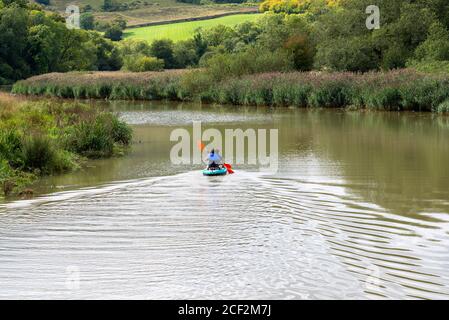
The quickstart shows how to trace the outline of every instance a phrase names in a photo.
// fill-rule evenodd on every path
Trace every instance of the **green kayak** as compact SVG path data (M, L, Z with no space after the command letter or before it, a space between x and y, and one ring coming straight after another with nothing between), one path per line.
M211 169L212 170L204 169L203 171L203 175L208 176L215 176L226 175L227 173L227 168L225 167L221 167L223 168Z

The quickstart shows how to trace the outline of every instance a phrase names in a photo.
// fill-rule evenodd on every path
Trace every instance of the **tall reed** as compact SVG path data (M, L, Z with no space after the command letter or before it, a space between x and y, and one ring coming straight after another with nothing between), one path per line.
M385 72L373 72L362 74L343 72L336 73L316 72L291 72L287 73L275 72L229 77L218 80L206 70L198 69L194 70L176 70L160 72L129 73L123 72L96 72L41 75L16 83L12 92L20 94L43 95L67 98L87 98L143 100L159 100L163 99L241 105L291 106L297 107L370 109L375 110L438 111L447 110L440 105L449 99L449 75L421 73L408 69Z

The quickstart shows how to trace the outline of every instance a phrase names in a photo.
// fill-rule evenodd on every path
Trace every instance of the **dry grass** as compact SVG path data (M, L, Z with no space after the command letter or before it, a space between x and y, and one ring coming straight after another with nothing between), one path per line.
M4 117L6 115L4 114L9 114L14 112L18 109L21 104L25 102L27 98L23 96L18 96L14 95L4 92L0 92L0 119Z
M121 71L110 72L106 71L79 72L57 73L51 73L35 76L22 81L23 84L36 85L57 84L61 86L67 85L68 86L75 86L82 85L84 86L113 83L136 84L144 84L150 80L155 78L159 78L175 76L179 76L185 72L185 70L167 70L160 72L143 72L137 73Z

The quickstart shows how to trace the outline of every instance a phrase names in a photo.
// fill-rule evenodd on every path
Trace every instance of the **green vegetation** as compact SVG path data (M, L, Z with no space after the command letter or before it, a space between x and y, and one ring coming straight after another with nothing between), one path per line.
M19 82L14 87L14 92L64 97L94 97L114 99L177 99L242 104L292 105L314 107L349 107L394 110L405 110L445 112L447 108L446 82L449 65L449 4L444 0L397 0L302 0L267 0L261 4L262 10L269 11L258 18L254 15L244 15L255 20L231 25L219 25L193 30L189 39L176 41L167 38L148 41L133 39L111 42L95 32L77 31L66 36L79 37L82 41L65 64L51 58L54 51L40 44L47 34L46 27L59 29L59 24L41 26L24 31L27 41L31 41L33 69L37 73L74 70L119 70L145 72L141 75L92 73L73 73L68 75L52 74ZM382 10L381 29L369 30L365 24L367 16L365 8L376 3ZM29 59L20 60L24 54L8 55L6 71L17 72ZM183 24L141 28L155 37L157 28L175 28ZM163 69L196 69L192 72L144 73ZM112 26L122 30L126 23L123 19L116 19ZM8 6L1 10L12 10L16 7ZM205 21L187 23L204 25ZM238 19L237 15L221 19ZM6 32L5 40L13 40ZM106 29L106 36L113 38ZM6 24L12 22L5 17ZM71 65L78 60L78 66Z
M19 193L37 177L41 175L54 174L68 171L78 168L84 157L92 158L107 157L121 153L124 147L130 144L132 135L131 128L119 120L115 115L87 105L76 103L62 103L54 101L38 102L23 102L4 94L0 94L0 185L2 194L6 195Z
M40 94L65 98L141 99L154 100L163 99L241 105L293 106L315 108L344 108L378 110L447 112L449 108L449 75L426 74L408 70L359 74L346 72L339 73L293 72L282 73L276 72L257 73L269 68L263 59L249 67L250 73L237 78L219 73L219 69L194 70L135 73L83 73L42 75L18 82L12 92L26 94ZM228 62L221 61L224 70L229 70ZM280 66L276 65L271 67L277 70ZM247 60L242 59L242 65L246 64ZM251 69L259 64L258 69Z
M64 72L75 70L115 70L120 69L122 63L115 46L98 32L71 29L67 29L63 18L57 14L44 12L41 7L35 4L29 4L23 0L0 0L0 84L7 84L37 74L57 71Z
M170 39L174 41L186 40L192 37L197 29L200 28L207 29L207 28L219 25L232 26L247 21L255 21L259 15L253 14L239 14L237 15L232 15L214 19L168 24L144 27L129 29L125 30L124 34L125 38L138 39L149 41L152 41L160 39Z
M313 46L316 52L314 59L314 69L336 71L351 71L388 70L402 68L409 66L422 70L432 70L436 62L448 62L447 47L449 40L449 3L444 0L399 0L393 1L383 0L266 0L260 6L261 10L280 13L294 13L303 18L309 27L307 33L313 42ZM381 10L380 29L370 30L364 26L368 15L364 12L369 5L377 5Z

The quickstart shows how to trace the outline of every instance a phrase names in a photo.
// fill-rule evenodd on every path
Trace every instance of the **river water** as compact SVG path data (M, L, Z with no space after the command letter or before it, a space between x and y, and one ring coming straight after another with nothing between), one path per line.
M81 171L41 180L36 188L40 195L30 200L18 200L0 204L0 298L52 298L63 299L132 298L167 299L178 298L307 299L448 299L449 292L449 119L428 114L378 113L284 109L221 107L156 103L117 103L107 105L135 127L134 143L126 156L111 159L91 161ZM236 174L220 177L202 177L200 165L173 165L170 160L170 133L177 128L192 130L192 120L201 121L204 128L279 129L279 169L276 173L264 171L249 165L235 165Z

